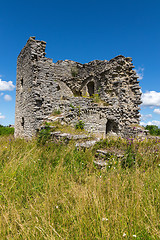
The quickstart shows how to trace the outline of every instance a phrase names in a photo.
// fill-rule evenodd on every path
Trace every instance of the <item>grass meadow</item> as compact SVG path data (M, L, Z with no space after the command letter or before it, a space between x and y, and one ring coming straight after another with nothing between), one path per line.
M0 239L15 240L23 239L27 240L34 239L42 240L67 239L95 240L104 239L144 239L142 240L160 239L160 142L158 139L152 140L138 140L106 139L97 144L93 149L83 150L77 150L73 141L67 145L62 142L58 142L42 144L37 144L37 140L27 141L20 139L15 140L12 136L0 136ZM96 153L96 149L107 149L109 148L123 150L125 155L125 161L118 160L114 154L110 158L105 169L97 169L93 162Z

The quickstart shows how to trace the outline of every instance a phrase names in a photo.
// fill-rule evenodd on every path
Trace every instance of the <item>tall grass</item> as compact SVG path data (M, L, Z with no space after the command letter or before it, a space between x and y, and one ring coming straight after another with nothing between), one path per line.
M77 150L73 143L66 145L62 143L48 143L42 146L38 145L36 140L27 142L21 139L14 140L13 137L0 137L0 172L1 192L0 203L1 215L0 222L1 228L0 239L45 239L49 240L54 239L118 239L159 239L160 233L160 197L159 192L160 188L159 184L160 180L160 143L155 141L136 141L132 143L132 150L135 154L134 165L125 167L113 156L105 170L98 170L93 164L96 148L110 148L123 149L126 153L129 146L125 141L106 140L100 143L92 150Z

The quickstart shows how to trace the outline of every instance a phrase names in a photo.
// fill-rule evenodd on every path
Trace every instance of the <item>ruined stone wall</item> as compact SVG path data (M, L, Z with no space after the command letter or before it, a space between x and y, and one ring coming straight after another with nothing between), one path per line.
M56 109L60 109L64 116L64 121L73 125L81 119L85 124L86 130L99 134L103 136L111 130L122 136L133 133L129 130L134 125L139 123L139 105L141 102L141 94L139 84L136 73L133 69L132 59L122 56L118 56L108 61L102 61L96 60L89 63L83 64L68 60L53 63L52 59L45 58L45 52L46 42L35 40L35 37L30 37L26 45L22 50L17 61L17 82L16 107L15 136L26 137L30 137L34 135L42 122ZM98 97L99 103L96 104L93 97Z

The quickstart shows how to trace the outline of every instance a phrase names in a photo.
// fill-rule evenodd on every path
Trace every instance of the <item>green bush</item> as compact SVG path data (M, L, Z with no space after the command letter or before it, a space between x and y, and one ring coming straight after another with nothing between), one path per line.
M0 125L0 134L1 136L13 134L12 135L14 134L14 128L12 127L4 126Z
M147 125L145 128L145 129L150 131L148 132L152 135L159 136L160 134L160 128L157 127L159 126L153 125Z

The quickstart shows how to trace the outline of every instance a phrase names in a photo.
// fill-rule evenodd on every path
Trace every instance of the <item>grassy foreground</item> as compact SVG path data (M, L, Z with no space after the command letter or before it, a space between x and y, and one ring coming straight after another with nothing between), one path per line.
M39 239L45 239L49 240L60 239L86 239L84 240L105 239L160 239L160 151L160 142L155 140L127 142L120 140L106 140L99 144L92 150L76 150L73 143L66 146L62 143L49 143L42 146L37 144L36 140L28 142L20 139L14 140L13 137L0 136L0 182L1 186L0 199L0 239ZM98 170L93 163L96 148L108 148L108 147L124 149L128 155L127 165L118 162L115 156L111 157L105 170Z

